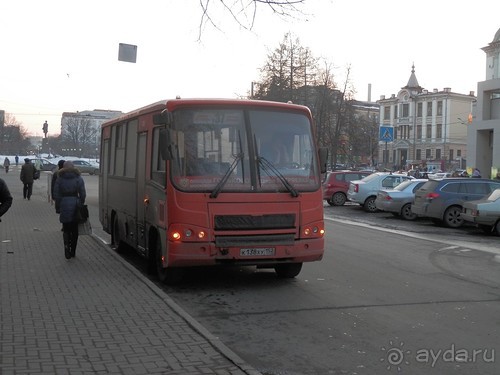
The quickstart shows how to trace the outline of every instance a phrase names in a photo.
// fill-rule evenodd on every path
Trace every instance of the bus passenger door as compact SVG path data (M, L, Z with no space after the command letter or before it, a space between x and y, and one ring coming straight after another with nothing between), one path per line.
M136 178L137 190L136 214L137 222L137 242L138 248L142 252L146 249L145 214L146 206L144 200L146 176L146 153L147 133L141 133L138 135L137 154L137 174Z

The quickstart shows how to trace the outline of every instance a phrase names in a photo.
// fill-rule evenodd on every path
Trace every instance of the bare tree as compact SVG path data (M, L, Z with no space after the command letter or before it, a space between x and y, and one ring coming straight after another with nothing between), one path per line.
M4 113L4 126L0 130L0 147L3 153L8 153L13 154L22 153L26 151L30 144L28 140L28 131L22 124L22 122L18 121L15 116L9 113Z
M305 0L266 0L230 1L222 0L215 1L207 0L199 0L202 11L199 28L199 34L198 39L201 40L202 30L207 23L220 30L220 28L212 16L213 7L219 7L226 13L241 27L247 30L252 30L255 22L257 11L260 7L266 6L276 15L286 18L293 18L298 15L302 15L300 8L305 2Z
M22 124L22 122L18 121L15 116L11 114L6 112L4 118L4 125L7 126L21 126Z
M92 120L93 119L82 116L80 117L68 117L65 126L61 135L63 145L62 147L70 150L79 156L88 155L93 154L93 150L95 147L95 140L98 133L98 128Z

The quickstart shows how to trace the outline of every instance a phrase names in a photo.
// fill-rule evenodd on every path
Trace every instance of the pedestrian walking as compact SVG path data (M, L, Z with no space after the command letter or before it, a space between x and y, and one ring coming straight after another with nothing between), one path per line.
M3 179L0 179L0 217L1 217L8 211L12 204L13 199L7 185Z
M59 160L58 163L58 167L57 171L54 171L52 176L51 185L51 198L54 202L55 201L54 192L54 188L56 180L57 179L59 170L62 169L65 161L65 160ZM57 201L55 206L56 212L60 211L58 210Z
M16 165L17 168L19 161L19 157L16 153L15 157L15 161Z
M478 168L474 168L473 172L471 177L474 178L481 178L481 174L479 169Z
M21 169L20 178L23 184L23 195L24 199L30 200L32 193L33 181L34 183L36 168L31 162L29 158L25 158L25 164L23 164Z
M3 165L6 173L10 172L9 171L10 165L10 161L8 157L5 157Z
M63 226L63 239L66 260L75 256L78 239L78 222L76 218L77 209L85 203L86 195L85 183L78 169L76 169L71 161L65 161L62 168L57 172L58 175L55 181L53 194L56 201L56 206L59 210L59 219Z

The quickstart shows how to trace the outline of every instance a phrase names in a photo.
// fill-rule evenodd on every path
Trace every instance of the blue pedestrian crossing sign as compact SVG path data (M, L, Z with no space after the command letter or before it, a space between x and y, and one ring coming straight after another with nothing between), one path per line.
M380 126L379 140L381 141L388 142L392 142L394 139L394 128L390 126Z

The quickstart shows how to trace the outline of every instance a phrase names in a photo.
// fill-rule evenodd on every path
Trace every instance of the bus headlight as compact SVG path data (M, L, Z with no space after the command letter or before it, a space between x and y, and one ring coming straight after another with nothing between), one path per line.
M323 237L325 232L323 222L319 222L317 223L313 223L309 225L303 226L302 229L301 233L302 233L301 237L306 238L319 238Z
M201 228L194 226L183 224L172 224L169 228L168 233L168 237L170 241L180 242L178 241L190 242L207 241L207 231L205 228Z

